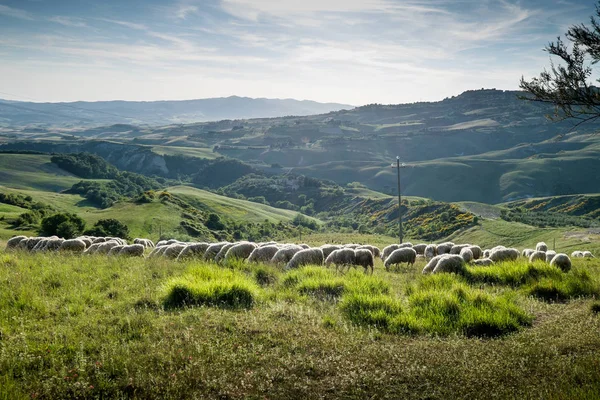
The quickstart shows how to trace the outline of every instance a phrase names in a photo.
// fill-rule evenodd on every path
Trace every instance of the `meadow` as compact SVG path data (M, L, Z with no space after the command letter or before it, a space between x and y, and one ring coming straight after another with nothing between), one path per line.
M597 398L600 391L600 261L575 259L572 271L565 274L551 266L520 261L489 267L469 267L465 275L422 276L423 261L386 272L379 260L372 276L353 270L345 273L314 266L286 272L271 265L249 265L239 262L223 266L196 261L178 262L161 259L129 259L113 257L46 254L0 253L0 399L45 398L419 398L529 398L550 399Z

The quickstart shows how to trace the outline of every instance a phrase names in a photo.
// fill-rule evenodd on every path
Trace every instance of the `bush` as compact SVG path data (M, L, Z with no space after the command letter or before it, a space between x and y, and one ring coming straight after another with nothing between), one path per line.
M258 291L257 286L240 273L232 270L223 270L211 267L200 267L179 278L174 278L166 284L166 295L164 301L165 306L171 308L206 305L224 308L250 308L255 304Z
M55 235L66 239L70 239L80 235L83 231L85 227L85 221L76 215L68 213L58 213L44 218L41 223L40 234L47 236L51 236Z
M128 226L115 219L104 219L97 221L93 228L85 232L86 235L97 236L104 236L117 237L125 239L130 239Z

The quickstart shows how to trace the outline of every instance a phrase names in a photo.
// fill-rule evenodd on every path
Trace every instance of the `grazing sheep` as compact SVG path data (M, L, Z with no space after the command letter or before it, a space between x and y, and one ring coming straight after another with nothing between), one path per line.
M432 244L428 244L430 245L427 245L424 251L424 257L427 259L431 259L435 257L436 255L436 245Z
M186 246L177 257L177 261L181 261L190 258L194 258L198 259L203 256L209 245L208 243L194 243Z
M33 252L37 252L44 251L44 250L49 239L45 238L44 239L40 241L35 245L31 251Z
M529 249L524 249L521 254L524 257L529 259L532 253L533 253L537 250Z
M246 242L241 242L231 247L227 252L224 257L224 262L228 262L232 261L236 259L247 259L250 255L257 247L256 243Z
M65 240L60 246L58 250L62 252L62 251L77 252L82 252L86 249L86 245L82 240L76 239L72 239L68 240Z
M142 238L135 238L133 242L135 244L140 244L146 248L154 248L155 246L153 242L151 240Z
M562 253L557 253L552 259L550 263L550 264L559 268L564 272L568 272L571 268L572 264L570 259L566 254Z
M450 252L449 254L453 254L460 255L460 253L463 248L467 248L471 246L470 244L462 244L458 245L455 245L451 247Z
M337 245L326 244L319 247L322 249L325 258L327 258L332 252L341 248L341 246Z
M573 251L571 255L572 258L583 258L583 252L581 251Z
M273 241L268 241L270 242L262 242L258 243L258 247L262 247L274 245L278 246L279 244L277 242Z
M472 245L468 247L471 251L473 254L473 260L476 260L482 258L483 252L481 248L479 246L475 245Z
M446 254L441 257L433 271L433 274L442 273L455 273L460 274L464 273L465 269L465 262L463 258L459 255Z
M440 255L433 257L424 268L422 272L423 274L427 274L432 273L440 259L444 256L443 255Z
M374 256L372 252L368 249L362 249L360 248L355 250L355 265L362 266L367 274L369 267L372 275L374 271Z
M164 246L160 246L155 248L148 256L148 258L155 258L162 257L166 251L169 247L170 246L165 245Z
M90 247L92 244L92 240L87 237L78 237L75 239L78 239L84 242L86 246L86 249Z
M160 241L156 243L156 247L161 247L167 245L167 241L165 240L160 240Z
M24 247L27 251L31 251L39 242L46 239L47 238L41 237L34 237L25 240L19 243L19 247Z
M97 251L100 245L104 243L102 242L98 242L100 243L94 243L84 251L84 254L89 254L87 255L95 254Z
M543 242L538 242L536 246L536 251L540 251L547 252L548 250L548 246Z
M97 237L99 238L95 238L92 242L92 244L94 244L105 243L107 241L106 238L102 237Z
M391 253L399 248L399 245L397 244L392 244L390 245L385 247L382 252L381 255L382 260L384 260L388 258Z
M215 263L220 263L224 258L230 248L231 248L238 243L229 243L224 245L219 252L215 255L214 260Z
M356 260L356 254L354 250L350 248L344 248L333 251L326 259L325 262L325 266L328 267L333 263L336 267L336 271L341 266L343 272L343 268L355 264Z
M260 263L258 262L266 263L270 261L273 257L280 249L277 245L267 245L265 246L261 246L254 249L248 257L247 260L248 263Z
M554 251L552 250L550 250L546 252L546 262L549 263L550 263L553 258L557 253Z
M518 259L520 253L517 249L511 248L493 248L490 254L489 258L495 262L508 261L513 261Z
M595 258L591 252L589 251L584 251L583 253L583 257L586 258Z
M342 246L344 248L349 248L354 250L355 249L359 247L361 247L361 245L359 244L355 244L349 243Z
M451 242L448 242L444 243L437 245L436 250L436 254L440 255L447 254L449 253L451 249L454 245L455 244Z
M106 241L108 242L101 243L99 247L97 248L96 253L97 254L107 254L110 250L113 247L119 245L116 241Z
M303 249L310 249L311 247L307 244L299 244L299 246Z
M166 247L166 248L162 254L162 256L168 259L177 259L177 258L186 246L185 244L174 243L172 244Z
M229 242L218 242L220 243L215 243L210 245L206 250L204 254L203 259L206 261L210 261L214 260L214 258L219 252L226 244L229 244Z
M474 257L473 253L469 247L465 247L463 248L462 248L459 255L463 258L466 263L467 263L471 262L474 258Z
M13 237L7 241L6 248L7 251L10 250L16 249L20 242L27 239L27 237L22 235L21 236L17 236Z
M376 246L368 245L363 245L359 247L354 250L361 249L365 249L370 250L374 257L379 257L380 255L380 250Z
M323 255L323 251L319 248L310 248L301 250L294 254L292 258L284 268L286 270L295 269L307 265L322 265L324 260Z
M418 244L413 246L413 249L416 251L417 255L424 255L426 247L429 245L425 244Z
M484 258L480 259L473 261L473 265L478 266L489 266L495 263L494 262L494 261L488 258Z
M399 248L401 249L394 250L385 261L384 266L388 272L391 265L398 265L402 263L406 262L408 266L415 264L417 254L415 250L411 248Z
M65 239L53 237L54 238L49 238L45 243L44 247L41 251L55 251L59 250L62 245L65 241Z
M296 253L304 249L299 246L295 245L289 245L285 247L278 250L271 259L271 263L276 265L280 265L287 264L293 257Z
M529 260L529 262L532 263L536 261L545 261L546 259L546 252L540 251L535 251L530 255Z
M491 250L489 249L487 249L483 251L483 258L489 258L490 253L491 255Z
M142 244L137 243L139 244L127 245L123 246L119 252L119 256L134 257L143 257L145 248L147 248Z
M107 256L109 256L110 257L119 255L120 251L126 246L124 245L117 245L113 247L108 251Z

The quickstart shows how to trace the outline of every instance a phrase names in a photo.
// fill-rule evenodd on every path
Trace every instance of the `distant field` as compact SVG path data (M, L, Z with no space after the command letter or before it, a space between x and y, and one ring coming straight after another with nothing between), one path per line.
M163 155L183 155L193 157L211 159L217 158L220 154L213 152L211 148L180 147L176 146L152 146L152 151L158 154Z
M8 154L0 154L0 185L6 186L18 189L32 189L48 191L58 191L66 189L70 187L81 180L81 179L59 168L50 162L50 156L42 155Z

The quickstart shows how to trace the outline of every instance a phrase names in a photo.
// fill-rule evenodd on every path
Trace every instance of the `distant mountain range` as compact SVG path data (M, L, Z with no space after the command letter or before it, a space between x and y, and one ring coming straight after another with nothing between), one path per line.
M235 119L266 118L289 116L302 116L327 113L344 109L353 109L351 105L331 103L321 103L307 100L254 98L231 96L232 97L174 101L151 101L147 102L129 101L115 101L48 103L25 102L0 99L0 126L19 126L34 125L57 126L99 126L120 123L143 125L163 125Z

